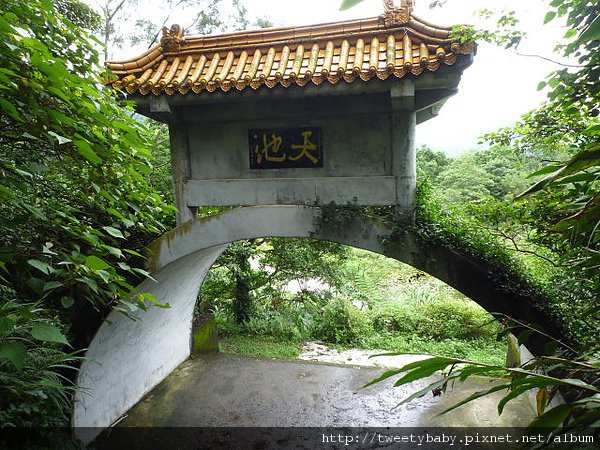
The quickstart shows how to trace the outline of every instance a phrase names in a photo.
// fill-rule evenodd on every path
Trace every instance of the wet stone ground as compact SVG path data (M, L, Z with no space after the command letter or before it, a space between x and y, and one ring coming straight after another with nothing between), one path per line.
M498 417L496 407L497 396L464 406L448 414L436 417L439 412L479 389L491 386L492 381L484 378L458 385L451 391L439 397L428 395L392 410L405 397L427 385L425 379L406 386L393 388L393 378L364 389L359 389L384 371L380 368L300 361L263 359L232 355L220 355L198 356L185 362L129 412L119 426L136 427L317 427L325 426L342 427L384 426L389 427L434 426L522 426L531 420L533 412L526 398L522 397L509 404L502 416Z
M335 430L358 437L369 436L374 427L387 433L401 428L405 434L417 427L417 433L439 427L516 427L526 425L533 417L534 413L527 398L523 396L508 404L502 416L497 415L496 404L501 394L480 399L441 416L437 414L477 390L492 387L493 380L481 378L458 384L450 391L435 398L430 394L394 409L402 399L423 388L434 379L417 381L407 386L393 388L394 377L364 389L360 388L384 372L384 368L350 365L351 361L373 364L364 354L330 351L316 344L303 352L304 358L339 359L347 365L316 361L267 359L223 354L193 357L185 362L126 414L116 427L106 431L89 449L129 449L277 449L418 448L463 448L376 444L352 447L342 444L323 443L321 431L328 433ZM395 362L405 364L407 356ZM467 449L489 448L471 446ZM285 427L318 427L314 428L289 428ZM388 361L383 365L394 365Z

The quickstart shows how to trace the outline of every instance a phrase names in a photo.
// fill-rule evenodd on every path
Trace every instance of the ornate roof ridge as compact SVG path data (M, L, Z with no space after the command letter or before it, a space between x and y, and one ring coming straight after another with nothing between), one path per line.
M319 85L324 79L334 84L340 79L350 82L359 77L366 81L376 75L380 79L385 79L390 75L401 77L409 73L419 75L423 70L436 71L442 63L453 65L458 56L474 53L474 45L461 46L451 38L451 27L436 26L412 15L412 0L401 0L401 8L394 7L393 0L384 0L385 12L377 17L333 22L315 25L283 27L196 37L184 37L182 28L178 25L163 29L162 42L135 58L123 61L109 61L105 63L119 78L108 82L117 88L125 88L128 92L146 94L199 92L205 89L212 92L218 88L225 91L234 86L239 90L249 86L255 89L263 85L270 87L280 84L286 87L295 83L304 86L309 80Z

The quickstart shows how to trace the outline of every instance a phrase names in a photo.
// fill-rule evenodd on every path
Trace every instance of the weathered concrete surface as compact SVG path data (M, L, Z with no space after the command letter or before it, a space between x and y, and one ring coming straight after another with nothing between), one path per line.
M460 77L439 75L423 85L409 78L381 84L375 92L350 93L332 98L325 85L318 96L308 95L292 99L290 95L265 99L258 95L250 102L239 98L234 104L217 99L212 105L187 104L184 108L166 105L175 115L171 124L173 162L178 208L187 213L187 207L243 205L247 206L281 204L290 205L327 205L333 202L339 205L398 205L409 212L414 206L414 194L416 183L414 134L420 112L428 112L421 119L432 117L430 110L455 93ZM250 170L248 132L253 129L278 130L316 126L322 129L323 166L316 168L274 168L267 170ZM185 219L183 212L179 219Z
M493 272L485 265L442 245L424 242L408 230L402 232L377 220L353 215L324 217L321 208L294 206L272 206L268 207L240 208L204 220L200 219L186 223L168 233L151 245L150 269L158 284L148 280L137 290L154 294L158 301L172 304L170 311L152 308L146 312L138 311L133 314L140 318L134 322L119 313L112 313L89 347L87 358L80 371L74 416L74 426L79 427L108 427L189 356L192 315L198 289L212 264L231 241L263 237L307 237L335 242L369 250L397 259L432 275L463 293L489 311L502 313L526 322L541 323L551 335L561 337L550 316L535 306L527 290L506 290L506 274ZM80 434L80 438L88 440L94 436Z
M491 386L491 380L483 378L457 385L455 389L439 397L428 395L391 411L404 398L427 385L426 379L395 389L393 385L396 378L359 390L364 385L381 374L383 369L369 367L347 366L300 361L272 360L222 354L220 355L195 357L185 362L130 411L119 426L128 427L337 427L408 427L441 426L497 427L525 426L535 415L527 399L523 396L508 404L502 416L497 416L496 403L502 393L465 405L450 413L436 417L441 411L477 390Z
M138 287L139 292L152 292L158 301L172 305L169 309L151 307L146 311L139 309L131 313L135 321L116 311L110 314L90 345L79 373L78 385L81 389L76 391L73 425L77 427L77 437L88 442L102 429L81 427L105 427L111 424L185 360L190 354L190 340L193 311L198 291L207 271L226 247L215 247L189 255L176 264L165 267L153 274L155 281L147 280Z

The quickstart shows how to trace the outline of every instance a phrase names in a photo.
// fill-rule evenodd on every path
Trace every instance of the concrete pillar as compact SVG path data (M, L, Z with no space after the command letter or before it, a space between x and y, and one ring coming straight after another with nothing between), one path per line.
M415 207L416 175L416 160L415 139L416 119L414 82L410 79L405 79L391 89L391 98L393 111L392 124L392 172L396 179L396 203L399 207L399 213L406 218L411 218Z
M196 208L192 208L188 206L185 200L185 191L186 183L191 177L190 155L188 133L188 129L186 124L179 122L169 124L172 169L175 199L175 203L178 210L177 221L178 225L191 220L196 216Z

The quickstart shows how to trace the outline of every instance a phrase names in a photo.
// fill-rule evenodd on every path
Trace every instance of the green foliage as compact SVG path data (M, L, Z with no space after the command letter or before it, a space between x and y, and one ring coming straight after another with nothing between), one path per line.
M341 5L340 8L341 12L343 10L349 9L360 3L365 0L343 0Z
M302 281L311 280L333 286L341 286L342 275L339 270L339 262L345 258L347 251L343 246L326 242L303 239L258 239L250 241L241 241L233 244L223 254L208 273L200 295L202 299L200 310L209 310L216 307L229 309L233 312L239 280L243 277L248 289L248 297L253 300L254 307L259 308L264 307L275 308L289 297L286 287L292 281ZM306 288L297 300L311 302L310 298L315 295L314 289Z
M273 25L267 18L252 18L241 0L163 0L152 5L155 12L152 17L146 13L147 4L136 0L127 0L116 2L105 0L98 3L102 17L101 33L103 42L106 49L106 60L115 48L122 48L127 45L144 45L149 48L159 42L163 26L171 26L173 14L185 8L186 15L180 24L188 35L206 35L244 30L250 27L266 28ZM132 23L131 17L138 18Z
M366 336L371 333L371 324L367 317L354 307L349 300L342 298L335 298L324 307L323 311L315 330L314 335L317 339L336 344L360 346L363 342Z
M462 405L495 392L506 391L503 397L498 403L498 414L502 414L507 403L520 395L532 391L535 395L537 406L537 416L529 425L525 433L539 433L539 428L546 428L545 432L550 438L565 433L587 433L595 426L600 417L598 413L600 388L598 384L598 375L600 370L597 357L588 355L579 357L545 356L531 358L515 367L466 360L454 357L436 356L409 364L401 368L388 371L378 378L368 383L365 387L395 376L402 375L393 386L397 387L442 371L443 376L401 401L398 406L424 396L433 390L445 391L456 382L463 382L473 376L493 376L500 381L486 390L478 391L445 410L442 414L454 410ZM574 393L569 402L556 405L551 403L559 388L568 393ZM505 335L511 328L506 328L499 335Z
M50 2L8 2L3 21L0 57L4 73L0 78L5 87L0 94L0 102L4 113L0 135L2 154L0 158L1 233L2 265L12 276L5 280L21 295L33 300L65 297L88 301L98 305L123 303L134 291L129 281L145 274L128 263L128 255L136 253L127 243L138 247L163 228L158 220L169 211L158 195L149 188L146 178L150 168L143 127L129 118L113 94L94 87L94 79L99 76L96 53L85 34L68 22L62 22L53 15ZM141 306L145 300L138 297Z
M15 300L14 293L5 289L0 289L0 422L5 427L30 426L39 427L68 425L65 419L70 410L72 385L68 377L75 369L80 358L73 353L65 353L59 344L68 344L62 331L56 324L56 320L49 311L35 304L21 304Z
M77 0L56 0L54 3L55 10L76 25L90 31L96 32L100 30L102 19L100 15L87 5Z
M416 152L417 172L418 176L428 176L432 182L435 182L441 173L445 171L453 160L440 151L435 151L423 145L422 147L418 148Z
M234 335L223 338L220 344L221 352L271 358L285 358L294 359L299 357L299 344L295 341L286 341L278 338L268 337L264 337L258 338L254 336Z
M252 316L244 325L244 331L249 334L259 336L269 336L285 340L298 341L306 339L310 336L311 322L313 318L297 310L290 309L283 311L266 311L259 315Z
M89 333L93 333L102 313L113 306L127 313L136 307L146 307L157 302L146 294L136 292L133 286L147 275L140 267L139 249L163 229L161 219L171 217L174 212L148 184L147 178L152 169L145 126L131 118L131 109L116 93L103 90L99 83L102 74L93 38L72 22L92 27L96 18L92 12L77 1L32 0L27 2L7 0L0 7L0 201L0 374L2 423L17 426L65 425L70 411L71 367L76 358L62 350L70 341L77 349L86 345ZM97 322L84 320L84 313L95 311Z
M395 332L427 340L453 339L466 340L488 337L495 334L495 327L491 323L494 319L476 304L457 299L445 298L423 303L415 303L403 302L391 303L381 309L375 309L370 312L373 328L379 332Z

